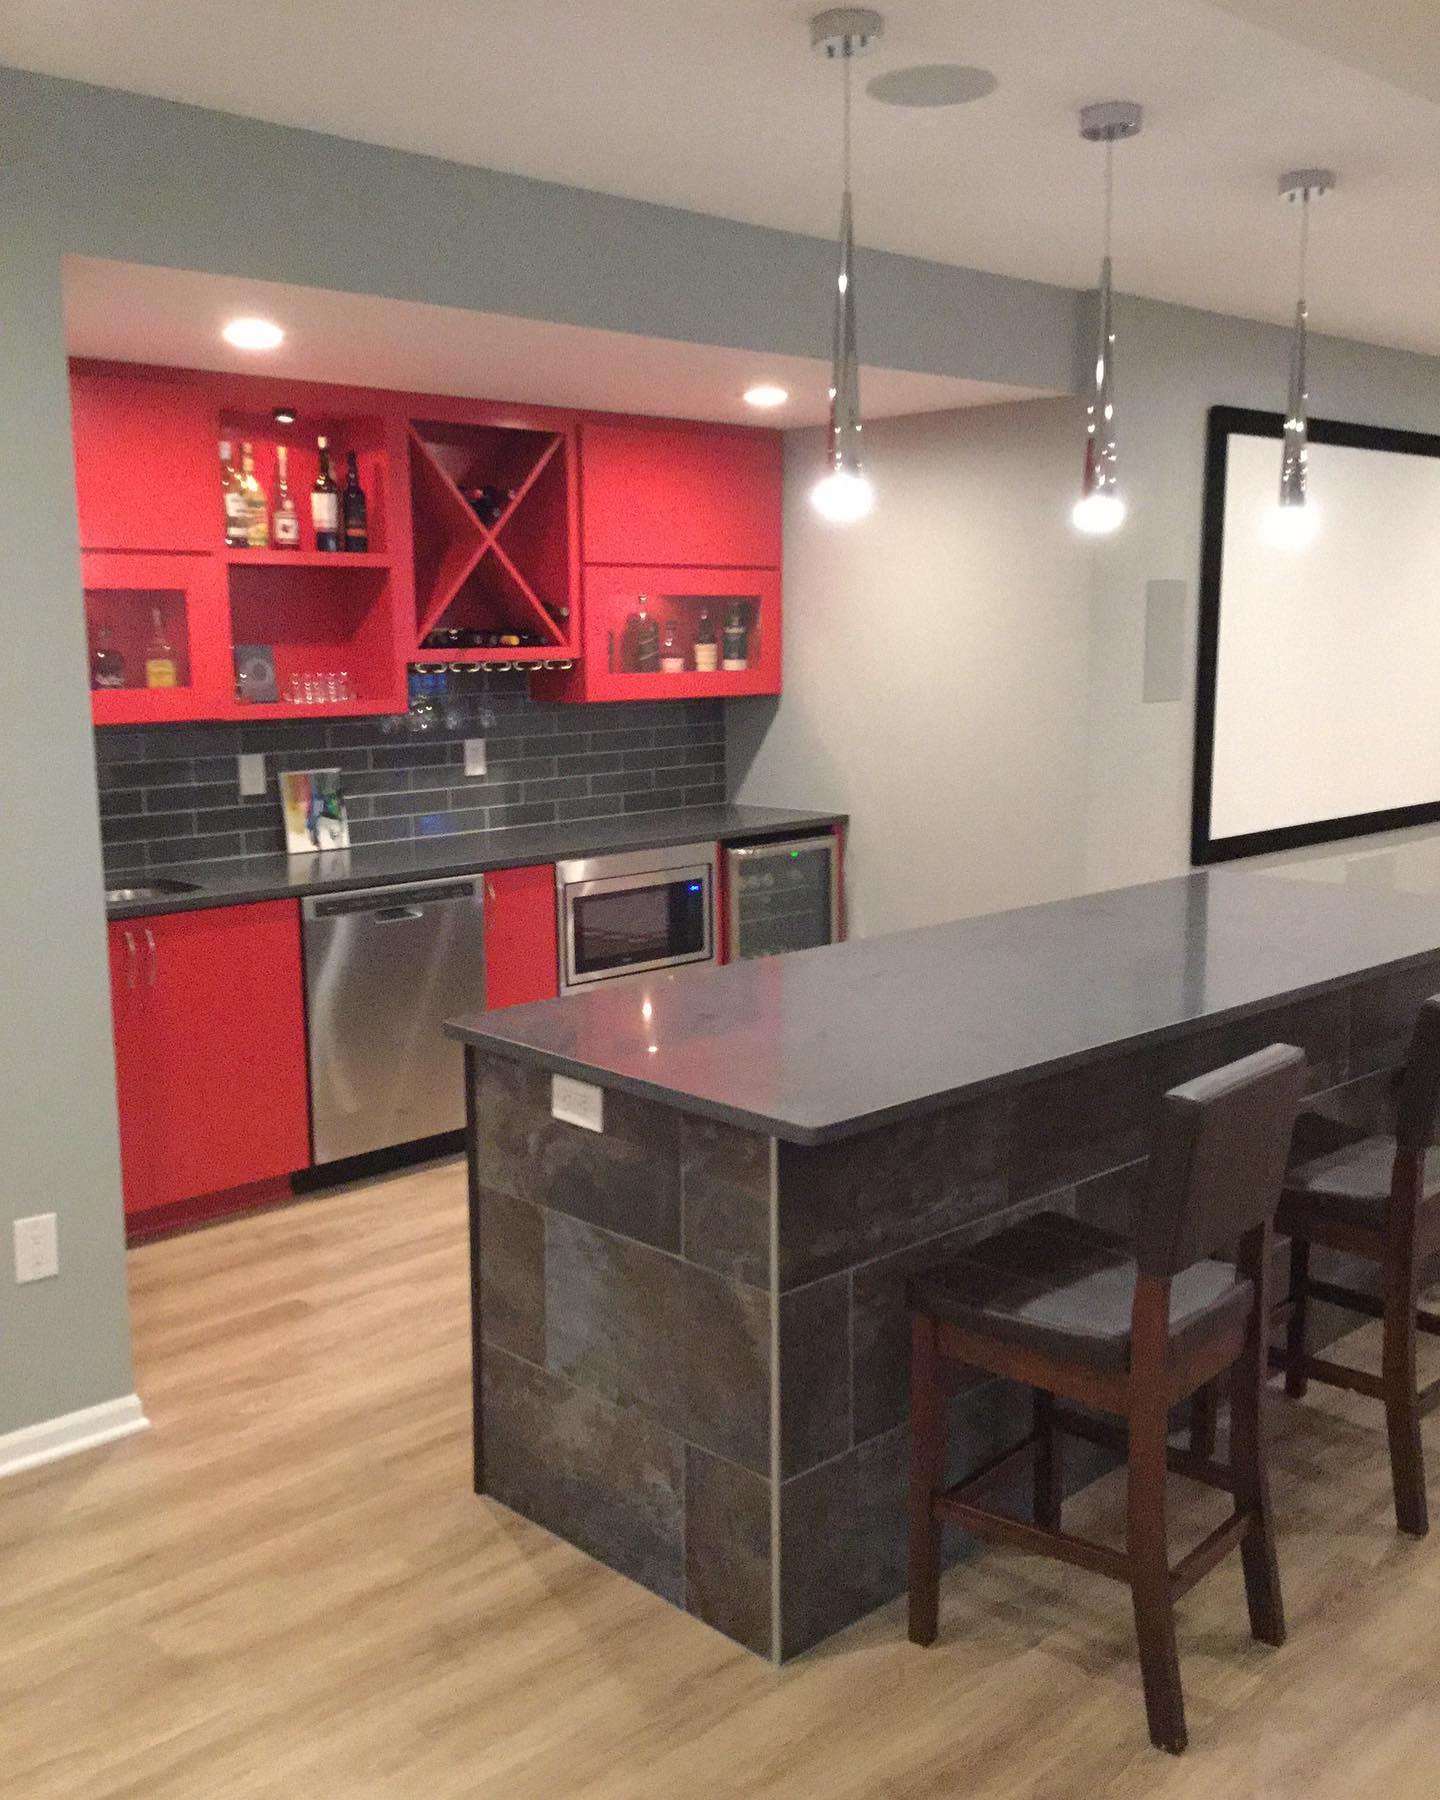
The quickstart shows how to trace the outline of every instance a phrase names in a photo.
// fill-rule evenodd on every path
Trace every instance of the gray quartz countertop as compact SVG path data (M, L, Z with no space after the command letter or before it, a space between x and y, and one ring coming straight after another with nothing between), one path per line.
M628 980L587 994L454 1020L450 1033L485 1051L630 1092L801 1144L821 1143L1112 1053L1183 1035L1374 973L1416 964L1440 952L1440 899L1225 869L767 959Z
M162 879L193 884L195 890L107 906L107 916L113 920L469 874L570 858L699 842L726 842L824 830L845 820L842 814L737 805L669 809L562 824L448 835L295 856L273 855L169 866L162 871L111 874L107 884L110 890Z

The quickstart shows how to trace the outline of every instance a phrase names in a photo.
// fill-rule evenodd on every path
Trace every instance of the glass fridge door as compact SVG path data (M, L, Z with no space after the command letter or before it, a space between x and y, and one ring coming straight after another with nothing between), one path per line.
M814 947L835 941L839 934L838 857L836 839L828 833L822 837L730 849L728 891L731 959L740 960Z

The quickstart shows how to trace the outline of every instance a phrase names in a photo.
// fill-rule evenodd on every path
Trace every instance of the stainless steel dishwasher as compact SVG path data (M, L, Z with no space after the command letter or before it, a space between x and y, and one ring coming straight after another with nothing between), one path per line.
M445 1019L484 1003L483 905L481 877L384 887L302 901L314 1162L327 1163L460 1128L464 1122L461 1048L442 1033Z

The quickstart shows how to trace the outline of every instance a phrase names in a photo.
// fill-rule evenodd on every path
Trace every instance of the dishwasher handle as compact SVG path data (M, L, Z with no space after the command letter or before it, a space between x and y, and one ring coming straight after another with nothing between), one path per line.
M385 925L422 920L425 916L424 909L417 906L395 905L372 912L370 916L375 923Z
M302 902L302 916L307 924L326 919L362 915L376 923L400 923L424 917L424 910L442 902L477 901L477 878L461 878L354 890L334 897L307 897Z

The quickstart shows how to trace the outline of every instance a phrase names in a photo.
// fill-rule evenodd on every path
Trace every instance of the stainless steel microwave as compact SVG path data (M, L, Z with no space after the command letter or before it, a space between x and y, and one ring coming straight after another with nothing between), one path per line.
M715 960L715 894L716 852L713 844L693 844L679 847L563 861L556 864L561 993L572 993L604 981Z

